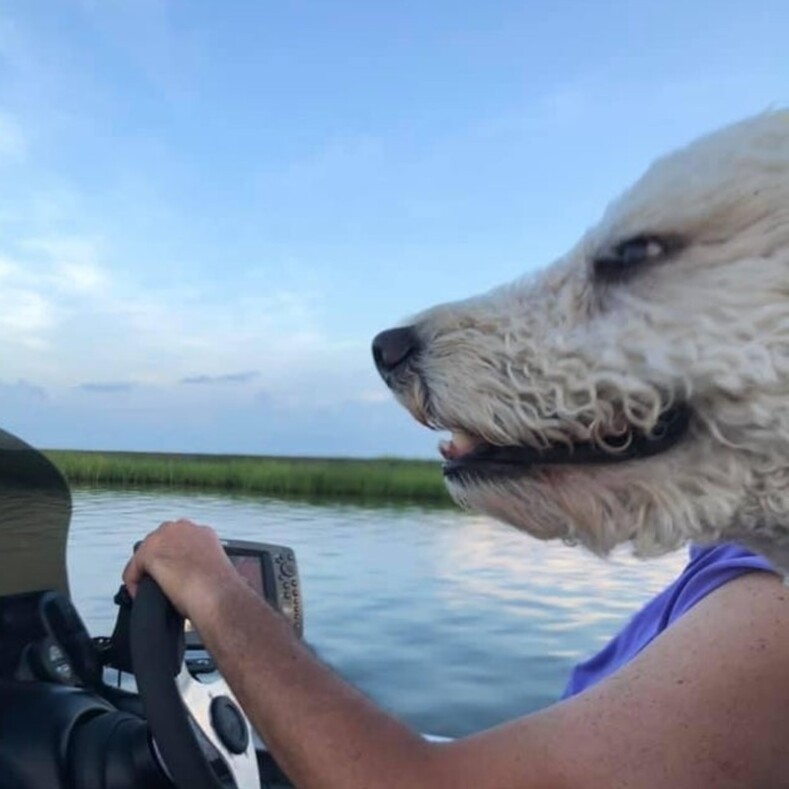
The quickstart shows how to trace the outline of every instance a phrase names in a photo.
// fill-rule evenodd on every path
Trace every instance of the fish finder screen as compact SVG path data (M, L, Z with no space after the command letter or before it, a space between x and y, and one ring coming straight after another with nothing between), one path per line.
M266 597L264 587L263 568L260 556L236 555L230 554L229 559L237 571L252 589L262 597Z
M303 626L301 594L294 552L289 548L272 544L235 540L223 540L222 544L228 558L240 576L253 591L289 620L300 637L302 633ZM186 645L188 649L202 648L200 636L192 627L191 623L186 621Z

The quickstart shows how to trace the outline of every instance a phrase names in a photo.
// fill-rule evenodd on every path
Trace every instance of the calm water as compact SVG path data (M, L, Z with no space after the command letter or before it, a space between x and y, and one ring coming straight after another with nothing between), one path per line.
M162 520L185 516L214 526L223 536L288 544L296 550L304 592L307 640L328 663L385 707L423 731L458 736L543 707L556 699L574 662L599 648L637 607L671 580L685 562L682 554L646 564L621 556L607 563L566 546L541 543L487 519L450 510L285 503L266 499L197 494L76 491L69 555L72 592L93 635L110 634L115 614L111 600L133 543Z

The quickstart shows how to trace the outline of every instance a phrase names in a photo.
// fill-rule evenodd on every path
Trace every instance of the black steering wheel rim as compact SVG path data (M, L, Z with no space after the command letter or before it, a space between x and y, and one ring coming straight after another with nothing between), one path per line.
M156 747L172 780L179 789L223 789L199 743L175 679L182 667L184 650L184 620L177 612L153 578L146 576L139 584L131 612L130 639L132 662L138 689Z

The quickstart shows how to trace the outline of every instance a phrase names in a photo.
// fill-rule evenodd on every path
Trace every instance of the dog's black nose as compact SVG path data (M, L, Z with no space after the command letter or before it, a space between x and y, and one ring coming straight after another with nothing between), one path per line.
M419 349L419 339L413 327L409 326L382 331L374 339L372 345L373 358L380 374L385 377L393 372L407 360L415 355Z

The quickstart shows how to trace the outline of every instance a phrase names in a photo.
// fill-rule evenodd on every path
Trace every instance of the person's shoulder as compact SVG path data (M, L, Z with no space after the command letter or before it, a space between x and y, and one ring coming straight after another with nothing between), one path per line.
M449 743L440 759L453 779L435 785L551 786L566 789L609 789L613 786L632 786L647 789L707 789L771 788L788 785L789 757L785 755L785 733L789 726L789 683L785 682L786 656L789 652L789 591L775 573L751 571L715 589L672 626L655 638L638 656L593 687L558 704L476 736Z
M667 624L672 623L717 589L744 575L752 573L764 573L776 575L772 565L763 557L738 544L726 543L706 546L692 545L689 552L690 560L673 586L668 611Z
M789 725L789 683L785 682L786 656L789 652L789 590L774 572L751 572L718 587L657 638L630 663L556 712L565 736L573 738L577 754L575 782L588 787L606 786L612 780L649 789L665 786L666 773L672 773L674 789L708 787L784 786L789 775L789 757L784 758L785 732ZM584 774L598 760L609 762L596 775ZM612 751L619 763L614 765L609 760Z

